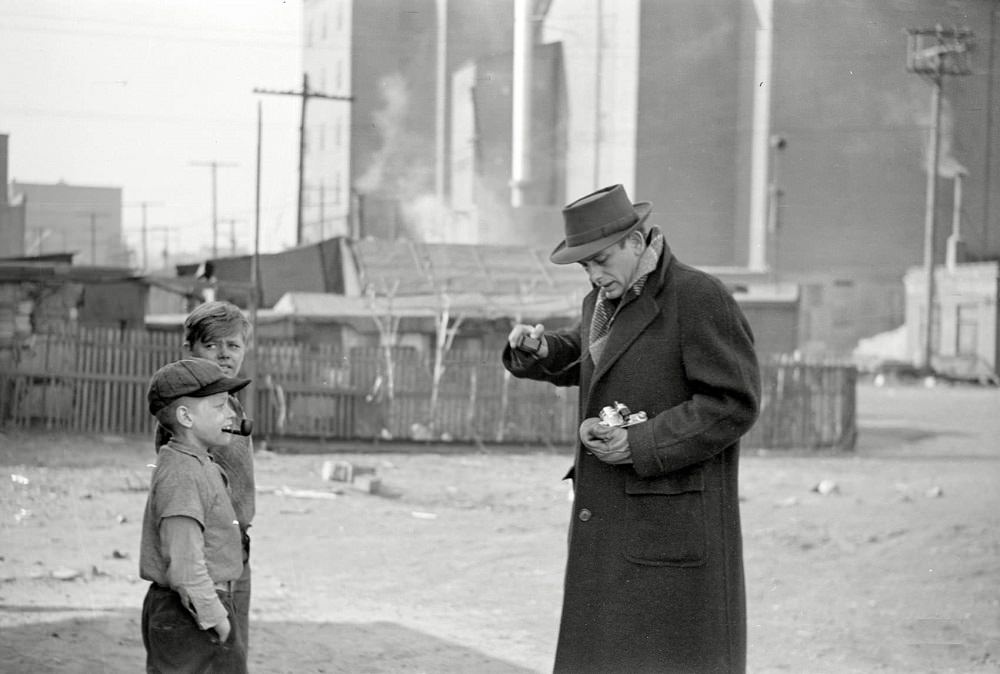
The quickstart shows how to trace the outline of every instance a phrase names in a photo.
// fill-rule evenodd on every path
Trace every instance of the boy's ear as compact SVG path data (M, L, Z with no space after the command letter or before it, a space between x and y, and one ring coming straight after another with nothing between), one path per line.
M185 357L190 357L192 354L192 346L189 341L184 341L182 345L182 351Z
M194 424L190 408L186 405L178 405L175 409L175 418L178 424L186 428L191 428Z

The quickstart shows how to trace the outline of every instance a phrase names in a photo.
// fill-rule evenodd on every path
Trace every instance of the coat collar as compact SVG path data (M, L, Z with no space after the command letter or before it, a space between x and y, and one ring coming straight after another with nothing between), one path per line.
M622 309L609 335L599 364L597 364L590 380L590 393L595 384L614 364L656 317L661 311L661 307L657 299L666 284L666 273L673 260L673 256L668 244L664 242L663 248L657 268L650 273L642 293ZM587 299L592 311L597 294L596 289Z

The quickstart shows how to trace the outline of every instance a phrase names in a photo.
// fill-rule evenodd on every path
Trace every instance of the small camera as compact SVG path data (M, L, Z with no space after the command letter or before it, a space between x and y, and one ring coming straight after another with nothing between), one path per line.
M628 427L648 420L645 412L641 411L633 413L626 405L616 401L613 406L605 406L601 411L599 415L601 425L616 427Z
M521 335L520 339L518 340L516 348L527 353L533 354L537 354L541 346L541 340L538 338L534 338L527 335Z

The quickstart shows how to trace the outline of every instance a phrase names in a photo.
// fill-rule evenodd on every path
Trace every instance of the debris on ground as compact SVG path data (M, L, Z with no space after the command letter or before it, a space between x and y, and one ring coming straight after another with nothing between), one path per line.
M324 481L342 482L356 490L371 494L379 494L383 491L381 479L375 466L358 464L347 461L341 460L337 461L324 461L321 470L321 476Z
M839 486L833 480L822 480L810 490L824 496L840 492Z

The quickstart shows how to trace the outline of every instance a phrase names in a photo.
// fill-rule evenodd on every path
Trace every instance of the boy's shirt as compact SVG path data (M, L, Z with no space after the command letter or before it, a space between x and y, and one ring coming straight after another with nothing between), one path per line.
M252 437L247 436L233 435L228 446L213 447L210 451L213 459L222 469L228 481L229 491L236 516L242 528L249 528L255 514L255 484ZM163 426L157 425L155 436L155 449L159 449L170 438ZM228 401L240 420L246 417L245 411L237 398L231 394Z
M219 623L227 614L215 591L215 583L236 580L242 575L243 553L240 530L221 471L205 450L192 447L172 439L160 449L152 477L144 515L140 553L140 577L176 590L203 630Z

